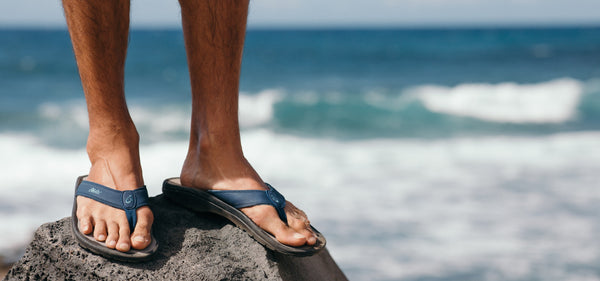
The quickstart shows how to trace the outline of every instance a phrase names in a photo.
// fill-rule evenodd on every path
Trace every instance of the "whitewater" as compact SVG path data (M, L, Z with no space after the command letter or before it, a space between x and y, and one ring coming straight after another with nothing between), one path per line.
M495 137L436 140L391 140L339 141L293 137L258 129L244 132L243 139L246 156L269 182L279 187L286 196L307 212L313 223L330 239L329 247L334 257L355 280L406 278L437 272L444 275L463 274L483 268L493 269L488 280L516 280L531 276L542 276L544 280L562 280L574 274L569 271L569 263L592 263L599 259L597 234L599 230L597 207L600 197L597 191L597 172L600 168L600 132L585 132L535 137ZM32 137L2 134L0 138L1 153L8 164L2 167L1 204L0 252L18 254L31 238L32 231L42 223L69 216L75 177L85 173L88 165L84 149L63 150L42 145ZM150 195L158 195L163 178L178 175L187 146L184 141L158 143L141 146L142 164Z

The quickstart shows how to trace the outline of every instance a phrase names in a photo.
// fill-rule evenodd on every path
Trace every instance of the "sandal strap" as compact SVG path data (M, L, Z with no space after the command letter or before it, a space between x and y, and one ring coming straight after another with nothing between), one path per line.
M121 191L110 188L100 184L84 180L77 188L76 195L86 197L112 207L123 210L125 211L128 221L131 233L133 233L137 220L136 210L141 207L149 205L149 198L146 186L143 186L134 190Z
M269 189L267 190L207 190L212 194L237 209L259 205L270 205L274 207L282 221L287 224L287 217L284 208L286 204L286 201L283 195L279 193L276 189L269 184L265 183Z

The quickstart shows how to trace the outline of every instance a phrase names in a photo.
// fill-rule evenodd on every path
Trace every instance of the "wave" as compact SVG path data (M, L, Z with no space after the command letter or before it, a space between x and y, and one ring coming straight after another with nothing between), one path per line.
M498 84L476 84L466 83L451 87L431 85L423 85L394 91L382 89L372 89L351 93L329 92L291 92L284 89L269 89L253 93L242 92L240 96L239 119L242 130L261 128L294 135L356 139L408 137L413 138L441 138L459 136L549 134L572 131L600 130L600 82L595 80L585 81L564 78L535 84L502 83ZM82 146L87 134L87 116L83 99L63 102L49 102L39 105L33 115L28 113L16 117L12 116L4 121L0 117L0 131L40 134L48 143L69 147ZM188 140L191 109L188 102L156 103L135 101L130 103L130 113L144 141L149 143L170 140Z
M464 83L452 87L435 85L422 85L395 91L388 89L370 89L355 93L328 92L324 93L285 93L285 97L275 105L274 123L278 129L290 133L349 138L408 137L442 138L456 136L548 134L570 131L595 130L600 129L600 83L596 80L582 81L569 78L565 78L532 84L519 84L515 83L485 84Z
M575 117L582 93L582 83L573 79L560 79L536 84L520 84L512 83L490 84L463 84L453 87L429 86L422 86L411 90L424 104L432 112L471 117L492 122L529 123L561 123L571 120Z

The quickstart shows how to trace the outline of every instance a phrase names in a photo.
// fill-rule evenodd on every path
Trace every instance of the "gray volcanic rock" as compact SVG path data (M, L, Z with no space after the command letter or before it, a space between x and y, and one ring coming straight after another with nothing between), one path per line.
M36 232L22 259L15 264L6 276L5 280L346 280L345 276L332 259L326 249L312 257L294 257L278 254L265 249L247 234L221 217L208 214L196 214L174 205L160 195L149 200L155 216L154 233L160 244L159 252L152 261L136 264L111 261L86 251L78 245L71 232L71 217L42 225Z

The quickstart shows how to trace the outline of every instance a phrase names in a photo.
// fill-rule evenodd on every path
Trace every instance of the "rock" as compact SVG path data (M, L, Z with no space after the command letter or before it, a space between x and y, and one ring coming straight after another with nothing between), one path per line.
M244 232L225 219L211 214L196 214L170 203L160 195L149 200L155 215L154 233L160 244L159 251L153 260L138 264L115 262L93 254L81 248L72 235L70 226L71 222L70 217L42 225L36 232L23 257L11 268L4 280L347 280L326 249L314 256L301 258L283 255L267 250Z

